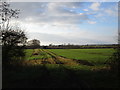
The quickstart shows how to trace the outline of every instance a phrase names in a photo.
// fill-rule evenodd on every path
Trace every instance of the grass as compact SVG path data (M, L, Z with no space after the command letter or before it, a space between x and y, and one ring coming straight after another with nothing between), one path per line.
M25 52L26 53L25 60L36 60L46 58L50 58L51 56L47 54L47 53L40 49L26 49ZM39 55L32 55L33 53L37 53Z
M81 60L85 60L92 63L96 65L100 65L104 64L113 53L114 51L114 49L50 49L48 50L58 55L63 56L67 58Z
M118 77L116 72L110 72L108 68L104 64L109 57L115 51L112 49L44 49L27 49L25 50L26 54L26 58L25 56L26 61L33 63L33 64L29 65L20 65L12 66L8 67L8 70L3 70L3 88L78 88L82 89L87 88L116 88L114 89L119 88L118 83ZM94 66L85 65L81 64L66 64L66 63L68 59L68 63L72 63L74 62L72 59L82 60L87 61L94 64ZM42 64L36 63L38 64L34 64L37 61L43 61L50 60L51 57L51 61L49 62L56 62L53 64L47 64L49 63ZM61 58L58 56L63 56L70 59ZM62 64L55 64L58 62L62 62ZM37 55L32 55L35 53L37 53Z
M114 73L114 74L105 70L101 71L93 71L89 68L85 66L68 66L57 64L48 64L44 65L28 66L21 67L19 66L17 66L17 68L12 67L11 70L4 72L3 73L3 88L82 88L80 89L87 88L118 88L118 79L117 74Z

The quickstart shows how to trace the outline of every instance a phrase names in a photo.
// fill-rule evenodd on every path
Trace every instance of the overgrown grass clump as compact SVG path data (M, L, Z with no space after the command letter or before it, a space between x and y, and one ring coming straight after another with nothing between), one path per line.
M37 60L47 58L48 58L52 57L41 49L25 49L26 54L25 59L26 60Z

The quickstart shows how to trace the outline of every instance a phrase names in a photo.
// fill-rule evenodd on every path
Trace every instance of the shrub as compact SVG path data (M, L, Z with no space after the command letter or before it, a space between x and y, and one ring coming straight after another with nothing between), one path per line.
M110 68L112 71L116 71L120 70L120 66L119 68L120 62L120 46L118 46L118 49L117 47L115 53L113 53L113 54L110 58L108 63L110 67Z

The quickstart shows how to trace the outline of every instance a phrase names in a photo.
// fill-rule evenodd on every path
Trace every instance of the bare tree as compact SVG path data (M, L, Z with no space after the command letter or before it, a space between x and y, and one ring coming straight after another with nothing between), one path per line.
M11 26L10 23L11 18L18 18L19 12L21 10L15 9L16 10L10 9L10 4L7 2L2 2L1 7L1 19L2 23L1 21L0 31L1 35L0 38L2 41L2 47L3 61L3 65L10 64L12 60L13 61L20 59L25 55L24 50L23 48L26 42L27 38L24 31L20 28L19 28L16 26Z
M1 2L0 8L1 14L0 12L1 21L0 25L1 24L0 28L3 30L9 30L10 26L9 24L11 23L9 23L11 18L14 17L14 18L18 18L18 15L20 11L21 10L15 9L16 10L10 9L10 4L7 2Z

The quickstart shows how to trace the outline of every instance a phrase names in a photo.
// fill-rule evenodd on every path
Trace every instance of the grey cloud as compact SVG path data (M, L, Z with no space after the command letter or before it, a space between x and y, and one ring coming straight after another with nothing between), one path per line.
M23 17L27 17L29 14L29 16L38 15L44 13L48 12L46 13L49 14L54 13L53 15L57 15L55 13L62 14L67 13L73 13L68 10L63 9L65 8L71 8L76 7L74 8L79 7L81 7L83 5L80 3L71 2L73 3L69 2L64 3L66 2L61 3L59 2L60 3L54 2L55 3L40 2L14 2L10 3L12 8L18 9L17 8L21 10L21 14L25 16Z
M21 15L20 13L20 18L25 18L29 16L37 16L38 14L42 14L43 12L42 11L47 7L43 6L45 7L42 6L48 4L46 3L42 3L44 2L39 3L31 2L11 2L11 4L10 2L11 8L16 9L20 9ZM40 11L37 11L38 10Z
M88 17L85 15L76 15L72 16L51 16L37 17L32 17L35 19L27 20L25 21L28 22L38 22L39 24L43 23L52 24L56 23L65 24L76 24L84 22L84 20L88 20Z
M78 3L74 2L63 2L55 3L39 2L35 3L37 2L32 3L34 2L12 2L11 5L12 6L17 9L17 8L21 10L21 12L19 20L25 22L30 23L28 22L37 23L58 23L58 22L62 24L72 24L81 23L85 21L83 20L88 20L88 16L86 14L80 15L74 11L70 11L70 7L71 9L74 8L80 8L84 5L80 2L81 3L76 2Z
M75 9L73 8L79 8L83 7L83 3L78 3L73 2L69 3L70 2L62 3L63 2L56 3L38 2L37 3L31 2L20 2L14 3L12 1L11 5L12 7L10 8L20 9L21 11L20 17L19 20L27 24L32 23L33 27L35 26L33 25L40 24L42 25L36 25L39 27L37 28L33 28L36 29L36 33L29 33L29 37L27 37L33 39L35 38L40 39L41 42L45 42L57 44L56 43L60 44L59 43L63 44L64 43L82 44L97 43L108 43L111 41L107 42L107 40L104 40L105 38L101 39L101 37L96 38L102 40L96 40L95 41L96 37L94 37L90 39L90 36L83 36L83 38L76 35L75 35L72 37L66 34L67 36L58 35L53 34L37 33L37 30L40 30L41 26L43 30L46 30L42 27L45 25L45 26L49 26L45 24L51 24L55 26L59 25L58 24L62 26L59 26L56 30L56 31L63 28L59 28L59 27L65 27L68 29L66 30L70 30L70 25L68 24L76 25L74 24L79 24L89 20L89 17L87 17L91 15L93 16L97 14L99 12L83 13L80 14L73 10ZM55 28L51 28L47 27L48 30L45 32L49 33L48 31L52 32L52 31L54 32L55 30L51 30ZM101 9L99 13L104 13ZM63 26L61 25L67 25L69 26ZM72 30L75 30L75 28L72 28ZM88 37L89 38L84 38L84 37ZM110 39L108 36L107 38ZM32 26L31 28L33 29ZM72 9L73 11L71 11ZM100 17L99 19L101 19Z
M77 14L74 10L74 8L80 8L84 5L80 2L79 3L77 2L65 2L67 3L63 2L59 2L61 3L49 3L47 4L48 10L47 12L51 15L55 16L56 15L64 16L68 15L66 16L72 15L76 15ZM74 11L71 11L72 10Z

